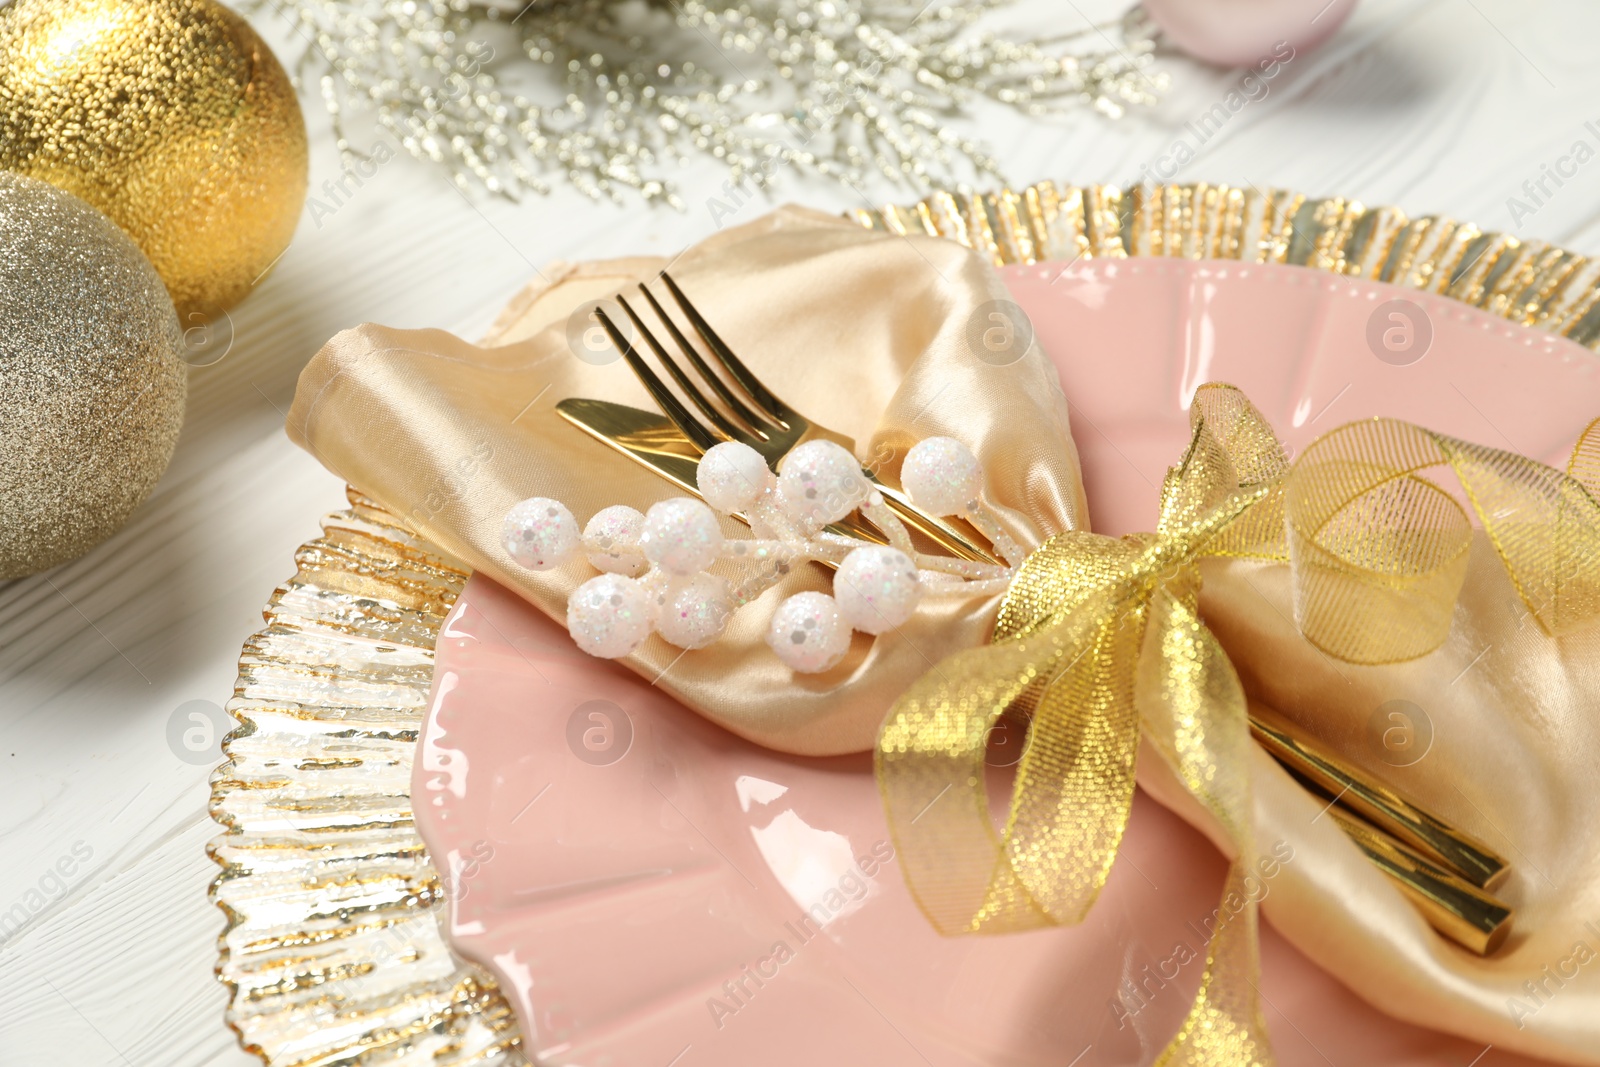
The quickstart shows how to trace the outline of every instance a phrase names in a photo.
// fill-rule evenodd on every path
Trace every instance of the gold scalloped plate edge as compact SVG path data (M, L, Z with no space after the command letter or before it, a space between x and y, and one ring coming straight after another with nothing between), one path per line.
M409 792L415 740L428 704L436 633L469 574L463 566L416 537L380 505L351 488L349 509L322 518L323 535L296 551L297 575L276 590L263 613L267 626L245 642L230 711L242 724L224 740L225 761L212 775L211 813L224 830L207 848L221 869L209 893L226 917L216 972L231 994L225 1018L243 1046L271 1067L341 1067L363 1065L527 1067L516 1017L491 976L451 953L440 925L443 887L413 823ZM1444 295L1515 322L1600 350L1600 264L1580 255L1435 215L1410 220L1400 209L1282 191L1197 184L1132 188L1061 185L1045 181L1015 192L935 194L915 204L852 212L855 222L883 232L942 236L988 253L996 265L1144 256L1285 263Z
M1346 198L1312 198L1292 191L1195 184L1132 187L1059 185L1048 180L1022 189L983 194L939 192L911 206L853 211L851 217L866 227L892 233L939 235L988 253L996 265L1145 256L1288 264L1440 294L1514 322L1563 336L1589 349L1600 349L1600 263L1541 241L1492 232L1442 216L1411 218L1394 206L1370 208Z
M224 830L207 849L222 869L209 892L226 917L216 974L231 992L226 1018L244 1048L274 1067L333 1067L350 1064L525 1066L516 1018L490 976L451 954L437 913L444 901L441 883L413 823L409 791L415 743L429 697L435 636L467 577L466 569L414 537L376 503L351 490L350 509L325 516L322 536L298 549L296 576L276 590L264 611L266 626L245 643L229 711L241 723L224 741L225 762L212 775L211 813Z

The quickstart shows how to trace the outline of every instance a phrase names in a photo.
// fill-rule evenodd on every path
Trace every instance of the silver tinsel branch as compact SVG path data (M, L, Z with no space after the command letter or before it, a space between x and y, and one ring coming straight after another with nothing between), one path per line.
M1037 116L1084 105L1115 118L1128 106L1153 103L1166 79L1150 68L1154 32L1138 8L1111 25L1019 41L978 28L979 20L1011 0L934 0L926 6L878 0L376 0L251 0L291 20L307 45L296 66L300 82L319 86L345 155L364 155L347 137L344 112L366 111L411 154L443 164L462 188L476 183L502 195L548 191L550 175L562 176L590 195L615 197L625 188L681 206L664 163L703 153L723 162L735 187L765 186L791 165L856 187L880 176L899 187L922 190L1001 172L982 144L951 129L979 97Z

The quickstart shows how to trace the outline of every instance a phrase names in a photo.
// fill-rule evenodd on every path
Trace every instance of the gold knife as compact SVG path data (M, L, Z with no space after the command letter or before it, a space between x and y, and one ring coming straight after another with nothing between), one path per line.
M556 404L557 413L591 436L652 470L697 497L695 470L701 452L669 419L657 413L598 399L570 398ZM875 486L906 525L914 540L924 539L936 550L964 559L997 564L993 551L982 548L985 539L961 517L934 517L916 508L902 490L872 478ZM854 516L826 527L830 532L856 537L878 544L887 544L887 537L873 525Z
M613 402L583 398L568 398L556 404L556 411L574 426L697 498L701 498L696 481L697 466L701 453L670 421L661 415ZM849 516L825 528L830 532L858 538L877 544L887 544L887 539L872 526ZM736 512L733 516L748 525L749 519Z
M570 398L556 404L557 413L588 434L697 497L696 471L701 452L668 418L656 413L598 399ZM906 525L913 541L923 540L936 552L943 552L958 558L990 563L998 562L992 551L977 547L985 542L983 536L960 517L935 517L918 510L903 491L874 479L874 485ZM888 537L874 525L858 517L851 516L825 527L829 532L858 538L876 544L888 544ZM748 523L747 517L736 513L735 517Z
M568 398L556 404L557 413L594 438L677 485L688 493L698 496L696 474L700 451L665 417L636 408L606 401L582 398Z

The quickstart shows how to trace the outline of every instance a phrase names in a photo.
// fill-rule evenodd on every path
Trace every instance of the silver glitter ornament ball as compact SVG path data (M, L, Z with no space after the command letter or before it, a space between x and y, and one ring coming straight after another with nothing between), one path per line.
M183 417L187 380L179 321L161 278L133 241L98 211L72 195L36 179L0 172L0 580L31 574L77 556L114 533L149 494L171 458Z

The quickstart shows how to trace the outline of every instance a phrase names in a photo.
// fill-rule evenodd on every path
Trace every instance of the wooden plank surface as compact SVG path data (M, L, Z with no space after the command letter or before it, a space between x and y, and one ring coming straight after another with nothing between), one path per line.
M265 597L293 571L291 554L343 500L340 482L288 442L281 427L298 372L317 347L339 329L364 321L477 334L538 265L554 260L676 250L716 228L707 202L723 184L714 167L686 166L678 176L686 211L589 202L568 190L518 203L464 198L434 168L400 157L385 164L331 217L303 216L295 242L277 268L233 314L233 347L220 363L192 371L188 421L174 463L153 497L118 536L77 562L0 588L0 912L24 918L0 929L0 1066L95 1062L174 1067L251 1064L222 1023L223 991L211 975L222 918L207 900L208 766L180 760L168 743L169 721L189 701L226 702L242 641L258 627ZM1591 253L1600 251L1600 162L1590 161L1518 226L1507 201L1582 138L1600 148L1600 66L1593 59L1600 7L1577 0L1369 0L1330 45L1292 60L1267 94L1235 114L1176 179L1276 186L1455 216ZM1239 76L1167 56L1174 89L1156 112L1113 123L1088 115L1031 123L985 109L983 128L1014 181L1132 182L1230 88ZM787 175L776 195L836 211L913 196L882 187L859 193ZM340 172L324 115L308 100L315 189ZM282 57L297 46L269 6L253 19ZM1078 6L1027 2L1031 21L1078 19ZM754 218L765 206L756 199L722 224Z

